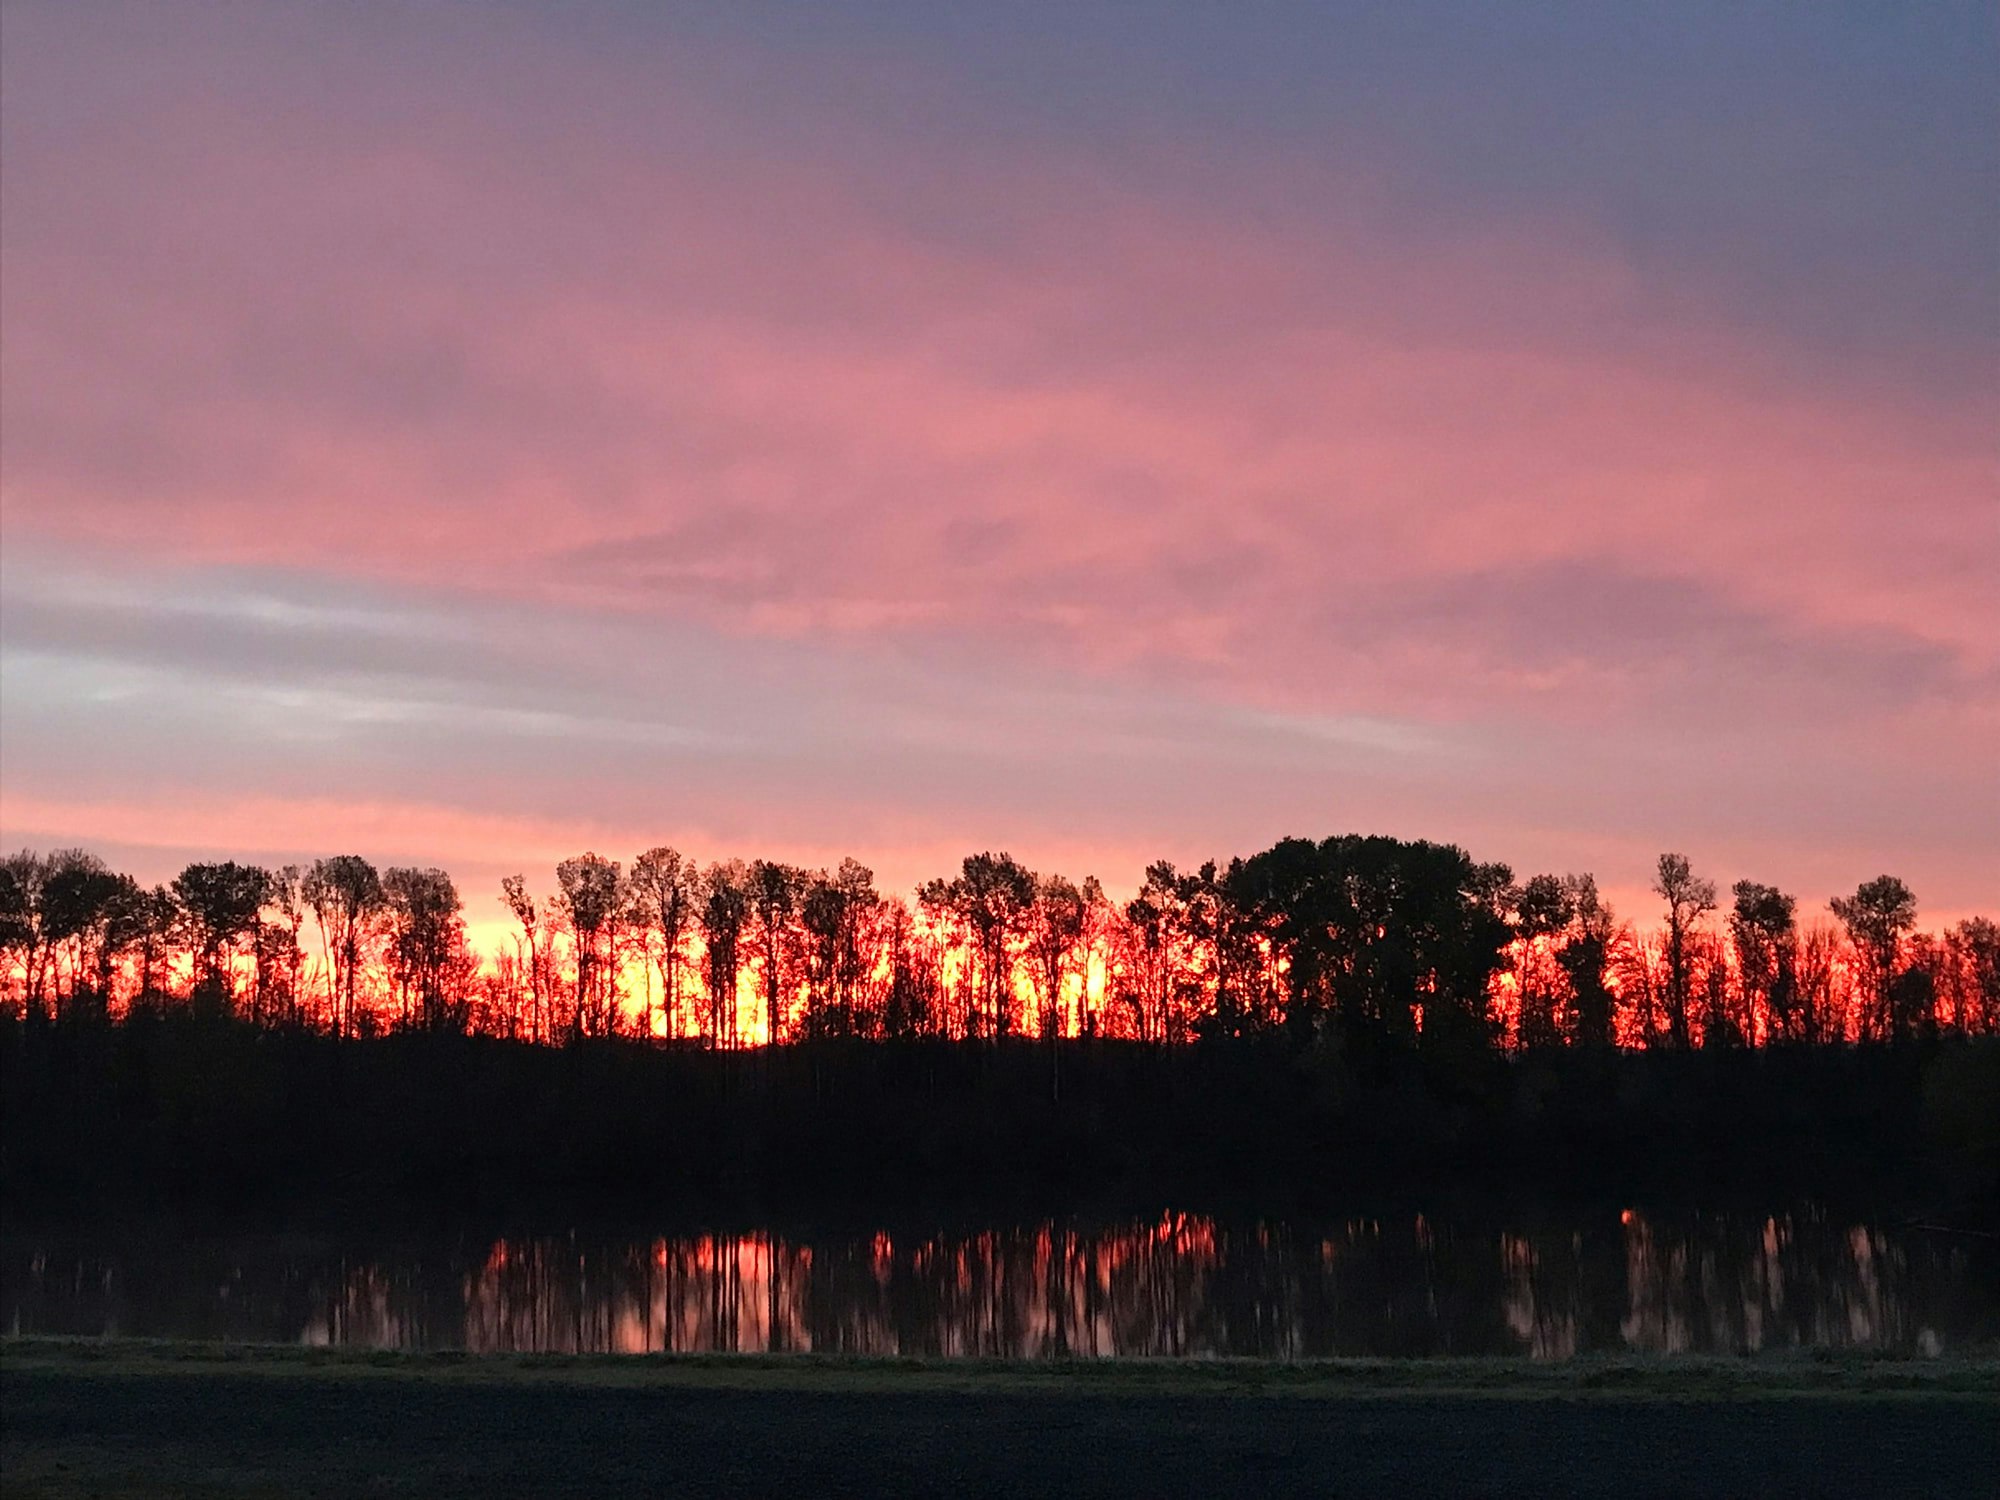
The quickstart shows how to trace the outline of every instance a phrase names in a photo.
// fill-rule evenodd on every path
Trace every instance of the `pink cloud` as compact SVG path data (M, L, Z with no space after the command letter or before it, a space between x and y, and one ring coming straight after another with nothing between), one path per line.
M13 32L5 238L6 523L12 540L130 560L298 571L426 593L865 651L952 652L974 679L1005 666L1147 685L1235 709L1539 730L1573 759L1518 767L1522 828L1548 827L1597 756L1638 758L1661 737L1712 763L1723 817L1795 766L1841 761L1840 785L1932 775L1978 800L2000 705L2000 567L1990 390L1942 390L1807 354L1688 306L1573 219L1466 218L1418 233L1391 182L1356 165L1266 164L1340 179L1345 208L1243 217L1192 143L1183 192L1125 182L1107 162L1040 142L925 144L888 136L822 102L766 117L706 82L700 56L657 78L508 32L447 81L311 19L262 16L233 35L158 37L121 59L95 55L47 13ZM491 842L575 843L500 814ZM1455 793L1437 784L1373 806L1453 809ZM347 815L291 809L273 824L329 833ZM80 829L111 823L50 789L41 794ZM933 824L893 840L956 859ZM439 859L489 835L438 826ZM56 98L75 77L94 81L88 109ZM257 819L202 803L228 829Z
M1073 165L1010 161L936 189L952 205L986 199L1014 226L1007 254L926 243L870 209L868 184L914 175L909 162L873 157L834 173L687 149L729 131L678 97L648 151L572 169L553 151L521 162L440 121L431 144L376 147L331 136L274 144L219 107L143 120L153 151L135 168L118 137L30 156L9 251L10 518L17 527L234 561L279 562L693 614L762 632L974 631L1116 662L1193 659L1291 700L1335 694L1387 706L1412 663L1346 661L1334 642L1268 649L1330 592L1575 557L1705 582L1719 597L1810 629L1889 628L1991 667L2000 633L1983 571L1992 446L1979 399L1882 393L1822 370L1803 383L1725 329L1677 329L1601 250L1507 232L1415 246L1371 232L1365 201L1352 223L1249 228L1097 184ZM1522 684L1489 669L1465 685L1505 697ZM487 241L547 219L515 256ZM148 186L164 155L183 169Z

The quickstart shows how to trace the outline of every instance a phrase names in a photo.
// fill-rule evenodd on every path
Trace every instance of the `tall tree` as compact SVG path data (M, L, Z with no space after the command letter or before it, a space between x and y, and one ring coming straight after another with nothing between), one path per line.
M635 924L642 930L660 976L666 1038L673 1039L682 1033L680 1006L686 943L697 926L701 895L700 874L695 864L670 847L660 846L645 851L634 862L627 882L633 903ZM649 1016L646 1031L652 1033Z
M1614 959L1617 927L1613 911L1600 895L1593 874L1564 876L1565 897L1570 915L1569 927L1557 956L1569 982L1573 1018L1570 1036L1578 1047L1607 1048L1614 1042L1616 997L1607 978Z
M818 871L807 879L799 903L799 919L806 941L806 1024L809 1037L858 1035L867 1028L862 995L876 964L875 936L882 899L875 889L873 871L853 859L845 859L837 872Z
M1776 888L1743 879L1733 886L1734 903L1729 922L1739 981L1753 1028L1760 1016L1771 1040L1796 1041L1803 1037L1804 1018L1798 995L1796 901Z
M1570 890L1562 878L1548 873L1531 877L1521 888L1514 903L1515 972L1518 1001L1517 1041L1524 1050L1555 1045L1566 1033L1568 1017L1564 1015L1566 977L1556 958L1555 946L1570 927L1573 916Z
M0 860L0 948L20 972L24 1001L30 1016L44 1013L55 948L48 932L45 889L57 857L24 850Z
M468 1006L467 988L473 967L466 949L461 897L448 873L440 869L395 867L383 872L382 883L387 906L388 952L405 1022L430 1031L463 1030Z
M329 1003L335 1036L346 1037L356 1033L358 983L365 957L386 902L378 870L358 854L316 859L301 881L301 898L315 916L328 964Z
M1193 907L1195 881L1182 875L1171 861L1157 861L1147 867L1141 887L1123 911L1136 939L1137 983L1131 987L1141 1040L1165 1042L1179 1040L1190 1030L1190 1014L1197 1002L1199 983L1193 970L1196 917Z
M885 902L880 927L889 977L883 999L882 1034L895 1039L908 1039L932 1033L942 1023L944 1006L941 947L935 938L920 927L908 905L900 899Z
M563 861L556 867L559 890L555 906L571 932L576 970L574 1026L576 1034L610 1035L616 1033L618 1017L617 953L627 901L619 863L590 852Z
M1892 988L1899 972L1899 960L1903 939L1916 925L1916 899L1908 886L1898 878L1885 875L1862 884L1852 897L1835 897L1829 907L1847 931L1860 966L1862 1035L1880 1039L1898 1032L1892 1002Z
M178 916L178 907L170 891L162 885L141 892L136 914L135 928L136 1001L150 1006L166 994Z
M1955 925L1946 936L1951 953L1953 973L1951 1027L1959 1032L1970 1033L2000 1029L2000 924L1983 917L1970 917Z
M503 878L501 899L522 929L515 938L517 975L525 978L528 992L527 1032L533 1041L551 1041L558 1029L554 1011L557 987L554 975L556 940L553 913L548 909L556 904L539 905L526 888L524 877L517 873Z
M1716 909L1717 891L1714 882L1694 876L1687 856L1676 853L1663 853L1658 859L1654 890L1667 904L1665 1000L1670 1037L1675 1046L1686 1047L1691 1043L1690 1019L1694 964L1693 936L1703 917Z
M108 1004L117 960L139 937L143 893L130 877L111 871L100 858L81 850L61 850L51 855L41 893L42 936L56 955L58 1008L70 1008L81 994L89 995L97 1012Z
M189 864L171 883L187 929L195 961L197 991L211 993L225 1008L233 998L228 969L236 943L256 930L270 892L270 872L257 866L227 861Z
M1211 859L1179 879L1181 902L1192 967L1188 994L1206 994L1207 1009L1193 1021L1199 1033L1214 1036L1240 1036L1267 1026L1277 1013L1253 925L1228 896L1226 873ZM1087 887L1085 900L1093 906L1102 902L1101 890L1094 898Z
M1824 921L1815 922L1801 931L1798 947L1798 980L1800 1027L1806 1041L1820 1044L1840 1041L1846 1034L1849 1023L1859 1026L1862 1018L1853 1015L1841 987L1843 937L1838 928Z
M704 898L700 916L704 947L704 964L708 1001L707 1034L710 1046L734 1047L738 1038L737 990L742 964L743 931L750 918L749 872L742 862L733 860L709 865L702 878Z
M749 887L765 1012L765 1041L775 1047L783 1038L789 1006L786 1002L796 955L796 916L806 877L803 871L785 864L759 859L749 866Z
M289 864L270 871L268 905L276 910L277 920L261 920L253 936L254 967L252 1011L260 1021L295 1023L300 1017L300 989L303 952L300 936L306 904L302 895L303 874L298 866Z
M1095 885L1094 878L1087 879L1083 888L1061 875L1038 876L1029 924L1028 948L1040 1004L1038 1027L1041 1036L1053 1042L1068 1032L1067 992L1073 976L1078 976L1087 941L1090 898L1086 888Z
M951 880L933 879L919 890L920 901L927 912L958 927L965 936L974 972L966 1014L966 1031L969 1036L999 1036L1011 1029L1013 1008L1014 944L1023 934L1035 891L1033 875L1008 854L985 852L964 858L959 876Z

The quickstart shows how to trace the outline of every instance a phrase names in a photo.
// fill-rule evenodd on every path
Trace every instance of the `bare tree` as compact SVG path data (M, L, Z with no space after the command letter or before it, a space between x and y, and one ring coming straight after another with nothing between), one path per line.
M561 862L557 868L559 891L554 905L571 931L576 969L574 1026L577 1034L611 1035L617 1030L618 993L616 952L627 902L619 863L588 852Z
M1702 918L1716 908L1717 892L1714 882L1694 877L1687 856L1667 852L1659 857L1654 890L1667 904L1665 1003L1670 1038L1675 1046L1687 1047L1691 1040L1689 1020L1693 973L1691 937Z
M1072 975L1079 971L1088 934L1089 901L1084 890L1061 875L1045 875L1036 878L1034 903L1028 923L1029 958L1040 1002L1038 1029L1042 1037L1054 1041L1068 1030L1066 992Z
M682 1033L680 1006L686 942L698 924L698 913L702 897L698 868L671 847L661 846L647 850L634 861L628 881L635 925L643 932L661 981L665 1036L671 1040ZM651 1035L651 1015L646 1018L646 1034Z
M178 907L166 887L156 886L141 893L136 916L135 960L136 966L136 1001L150 1004L166 993L175 932L178 921Z
M741 862L735 860L710 865L704 873L701 918L708 1003L707 1035L711 1046L735 1047L738 1033L737 985L742 963L742 935L750 916L749 872Z
M359 855L344 855L316 860L301 881L301 897L314 914L328 962L329 1003L335 1036L351 1036L355 1033L357 988L363 961L386 902L378 871Z
M887 984L882 1006L882 1032L892 1038L905 1039L933 1033L944 1021L944 1003L941 944L918 924L908 905L900 899L885 902L880 927L888 972Z
M289 864L271 871L267 904L278 912L278 921L260 921L255 937L255 1009L261 1021L295 1023L300 1019L300 993L303 950L300 937L306 905L302 892L303 874L298 866Z
M521 952L519 965L525 972L529 996L528 1032L531 1040L548 1041L553 1033L551 1010L553 949L553 937L550 914L540 909L527 890L523 876L516 874L503 877L501 899L520 925L521 931L516 940Z
M1804 1040L1821 1044L1842 1040L1850 1018L1858 1024L1859 1017L1851 1017L1840 988L1841 933L1823 920L1808 927L1801 933L1798 950L1798 980L1801 1033Z
M959 876L949 882L935 878L920 889L920 902L934 917L954 924L965 934L975 973L966 1014L968 1036L999 1036L1012 1028L1013 943L1022 935L1034 898L1034 877L1007 853L967 855Z
M1141 889L1125 907L1124 916L1139 940L1143 972L1134 991L1140 1039L1161 1042L1186 1038L1188 1014L1195 1004L1199 986L1190 969L1196 925L1193 883L1170 862L1160 861L1148 866Z
M1700 931L1691 938L1690 956L1701 1020L1701 1046L1706 1047L1741 1046L1749 1039L1739 987L1735 984L1724 946L1714 934Z
M49 935L45 897L46 884L58 858L24 850L0 862L0 945L20 972L24 1005L30 1016L43 1014L48 996L49 978L54 959L54 944Z
M387 904L388 951L404 1024L434 1030L463 1030L468 997L464 986L470 974L460 894L450 876L443 869L398 868L383 872L382 884Z
M1984 917L1971 917L1954 926L1946 936L1951 958L1950 1026L1963 1034L2000 1029L2000 925Z
M749 868L749 893L755 922L756 948L761 974L765 1013L765 1043L776 1046L781 1041L789 1007L780 998L790 989L797 948L795 917L805 880L804 872L789 865L758 859Z
M875 966L873 936L881 900L873 885L873 871L849 858L833 873L821 870L808 877L798 904L800 926L805 936L806 1024L809 1037L858 1035L866 1028L862 992Z

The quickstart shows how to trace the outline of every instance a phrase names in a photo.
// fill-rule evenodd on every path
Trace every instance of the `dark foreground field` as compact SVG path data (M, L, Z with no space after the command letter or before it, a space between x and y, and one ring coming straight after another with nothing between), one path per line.
M1129 1364L1041 1367L827 1361L404 1358L20 1341L0 1352L0 1467L8 1496L687 1495L1619 1495L1993 1495L2000 1470L2000 1367L1992 1364L1581 1364L1542 1369L1501 1362L1294 1366Z

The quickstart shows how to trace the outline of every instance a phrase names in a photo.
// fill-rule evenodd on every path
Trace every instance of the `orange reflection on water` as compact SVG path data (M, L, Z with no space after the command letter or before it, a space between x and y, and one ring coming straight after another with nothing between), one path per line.
M1931 1352L2000 1318L1994 1279L1969 1245L1829 1220L1822 1214L1662 1216L1629 1208L1541 1227L1480 1227L1421 1217L1356 1218L1303 1233L1280 1221L1234 1224L1180 1212L1092 1228L1050 1219L1005 1229L795 1239L765 1231L602 1242L567 1236L494 1240L469 1260L430 1252L277 1264L275 1276L241 1260L188 1275L166 1271L178 1311L163 1319L112 1270L36 1258L8 1289L15 1330L111 1332L502 1352L800 1351L1021 1358L1250 1355L1269 1358L1520 1353L1547 1360L1586 1351L1717 1352L1859 1347Z

